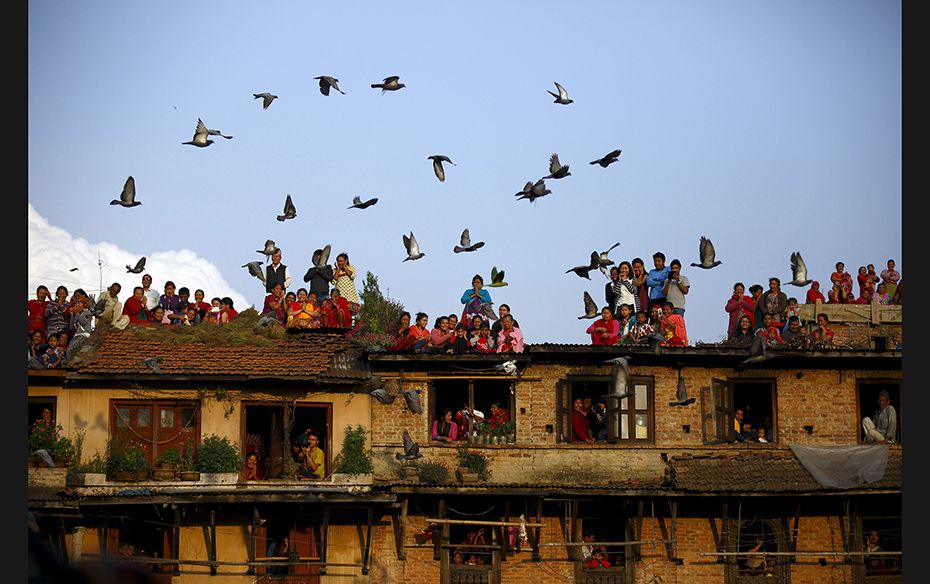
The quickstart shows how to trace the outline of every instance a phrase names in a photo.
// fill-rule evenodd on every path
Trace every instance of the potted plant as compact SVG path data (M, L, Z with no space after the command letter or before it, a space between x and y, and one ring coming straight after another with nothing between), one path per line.
M406 480L417 479L419 475L419 466L416 460L403 460L399 466L402 478Z
M343 441L343 449L334 461L334 469L333 480L343 482L364 482L363 475L371 475L373 468L373 463L370 451L365 451L366 431L364 426L358 425L354 428L348 424ZM341 474L349 476L337 477Z
M200 477L200 473L194 470L194 449L192 441L188 440L184 448L179 462L177 468L179 472L179 479L186 481L198 481Z
M504 434L507 444L511 444L515 443L516 425L515 421L511 420L503 424Z
M488 457L479 451L470 450L466 447L462 446L457 449L457 454L459 462L459 467L458 471L459 477L462 482L475 482L480 479L485 481L489 476L488 466L489 462Z
M106 481L106 461L101 457L99 453L95 453L93 457L85 463L79 462L71 467L67 479L67 484L77 486L103 485Z
M173 480L176 475L176 469L181 460L181 453L176 449L167 449L159 455L156 461L158 468L153 470L153 477L157 480Z
M31 465L40 467L47 468L48 464L34 453L38 450L44 450L52 457L53 446L57 441L60 433L63 429L60 425L56 425L52 422L40 419L35 422L30 430L28 441Z
M222 437L212 434L205 437L197 449L195 460L195 469L201 473L201 480L206 482L223 484L236 483L243 463L238 444L230 441L228 437Z
M418 464L419 470L419 477L421 482L430 485L437 485L447 483L450 472L449 468L441 462L435 462L429 461Z
M489 436L490 428L487 422L477 422L478 444L485 445L489 443Z
M75 448L73 443L68 437L64 436L58 435L52 444L49 452L57 468L70 466L71 462L74 458Z
M150 467L145 449L140 444L133 442L126 444L112 437L108 445L106 466L108 475L113 477L117 481L140 481L147 478Z
M505 444L504 432L503 427L499 426L491 430L492 438L491 444Z

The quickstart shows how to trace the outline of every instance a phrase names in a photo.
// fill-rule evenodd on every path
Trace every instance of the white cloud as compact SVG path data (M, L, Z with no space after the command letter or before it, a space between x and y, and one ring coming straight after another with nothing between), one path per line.
M241 311L249 306L244 295L232 289L215 265L187 249L175 250L123 250L116 244L105 242L92 243L82 238L75 238L63 229L52 225L29 204L28 210L28 280L27 299L35 298L35 290L40 285L45 285L53 295L59 285L67 286L69 294L78 287L97 297L101 289L117 281L123 287L119 297L122 302L130 296L133 288L141 283L142 274L150 274L153 279L153 287L162 293L165 281L172 280L178 288L185 286L190 289L192 300L194 291L199 288L204 290L207 303L213 297L230 296L237 310ZM134 266L141 256L146 256L145 271L139 274L126 273L126 265ZM76 267L77 271L69 271Z

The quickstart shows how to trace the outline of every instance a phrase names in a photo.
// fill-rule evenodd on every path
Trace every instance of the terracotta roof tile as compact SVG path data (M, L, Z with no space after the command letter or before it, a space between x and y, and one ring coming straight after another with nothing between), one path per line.
M342 333L311 333L289 334L284 338L273 340L269 346L255 345L209 345L196 339L182 344L170 343L154 338L139 339L130 327L123 331L109 330L91 359L76 370L81 374L150 376L155 375L142 360L148 357L161 357L160 368L164 375L187 376L230 376L291 378L295 379L316 378L358 380L370 378L370 372L358 357L358 353Z

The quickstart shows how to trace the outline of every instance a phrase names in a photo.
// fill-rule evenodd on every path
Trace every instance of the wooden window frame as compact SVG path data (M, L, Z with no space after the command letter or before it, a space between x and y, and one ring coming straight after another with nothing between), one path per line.
M306 407L326 409L326 439L324 451L325 452L326 476L332 475L333 470L333 451L335 447L333 443L334 438L333 431L333 404L329 402L311 402L297 401L292 405L296 408L302 408ZM286 426L291 415L291 404L284 404L279 401L267 400L250 400L241 402L240 429L240 443L243 447L243 456L245 455L244 448L247 438L247 426L248 416L247 407L274 407L281 408L283 412L282 420ZM285 451L290 453L290 444L285 444Z
M622 410L616 399L607 400L608 414L608 443L614 445L636 445L655 444L655 376L639 375L630 377L630 385L635 389L635 385L645 385L647 404L645 410L630 409ZM569 375L565 378L560 380L556 389L556 442L560 444L573 444L571 433L573 394L572 384L576 382L592 381L610 383L610 375ZM646 425L648 432L648 438L623 438L619 437L620 427L620 417L624 415L628 416L628 425L631 435L635 437L635 421L637 413L647 415ZM626 401L628 406L635 402ZM608 387L605 394L612 390ZM636 398L624 398L629 401Z
M710 445L736 442L734 426L734 417L736 408L735 399L735 384L743 385L750 384L767 386L771 393L772 429L772 435L767 437L769 443L778 444L778 415L777 384L774 378L745 379L739 378L733 378L723 379L713 378L710 385L701 388L700 393L703 444Z
M896 436L895 443L902 443L903 437L903 384L901 379L889 378L856 378L856 410L857 444L864 444L863 440L864 434L862 426L862 418L858 414L862 412L863 400L863 385L897 385L897 406L894 403L897 420ZM873 408L877 409L877 404L874 404Z
M488 378L479 377L469 378L445 378L438 377L428 380L429 404L429 429L431 433L432 422L437 419L438 415L436 411L436 393L442 389L436 387L437 383L441 385L453 382L467 382L468 404L472 409L476 409L475 398L475 382L490 382L499 384L510 383L510 389L507 396L507 407L510 421L515 421L514 409L516 404L515 383L511 380L498 377ZM456 446L453 444L441 443L431 440L431 446ZM490 416L490 412L477 408L484 414L486 421ZM468 431L473 432L472 421L468 420Z
M143 440L142 445L145 449L149 463L153 465L162 451L172 448L183 448L185 441L181 442L178 446L161 446L174 442L173 440L159 442L162 438L159 434L161 416L156 414L162 408L169 408L177 410L176 416L179 421L185 408L194 408L193 434L192 439L195 450L201 439L201 401L194 399L128 399L114 398L109 400L109 435L112 437L122 433L117 427L117 408L124 407L137 408L141 406L147 406L152 408L151 426L152 439L133 437L136 442ZM176 426L170 430L179 436L185 430ZM133 435L138 433L130 430Z

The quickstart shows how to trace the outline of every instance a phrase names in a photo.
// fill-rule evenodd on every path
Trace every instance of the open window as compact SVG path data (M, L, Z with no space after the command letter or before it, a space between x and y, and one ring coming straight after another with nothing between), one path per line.
M569 554L576 561L576 581L581 583L614 584L624 584L632 580L631 574L635 563L633 556L632 546L618 545L634 540L632 527L626 517L618 516L605 516L603 504L590 501L580 501L579 506L579 525L575 535L586 544ZM615 511L621 507L614 506Z
M54 396L43 396L39 397L29 397L27 408L27 435L37 420L43 419L43 412L47 409L51 420L57 423L57 398Z
M111 556L141 558L171 558L170 530L155 516L148 516L144 513L121 514L117 519L111 517L106 532L106 555ZM170 584L173 564L145 563L118 563L118 576L123 575L127 581L137 581L136 572L144 572L149 581L158 584ZM128 572L123 574L123 570Z
M256 573L259 577L259 582L291 582L305 584L320 584L320 566L310 564L314 562L321 562L322 531L320 526L304 515L300 517L276 517L267 519L256 531L256 560L269 563L256 567Z
M775 584L787 584L790 571L789 555L784 555L780 553L788 551L784 536L777 522L761 514L747 519L733 520L732 531L736 536L731 541L731 551L739 554L729 557L727 575L728 584L753 584L759 582L771 582Z
M271 402L243 402L242 407L242 451L244 455L254 451L258 456L258 460L267 478L282 478L284 461L289 458L296 462L296 456L299 450L296 446L298 440L308 429L317 432L319 437L318 447L324 451L326 476L332 473L332 404L324 403L297 403L293 405Z
M110 435L123 444L133 442L141 444L146 452L149 463L153 464L162 453L171 448L182 452L189 440L195 446L199 443L200 433L200 405L198 401L180 400L110 400Z
M451 410L454 420L460 423L458 439L465 440L468 432L476 431L475 423L467 416L457 416L456 414L466 408L471 408L482 413L486 422L491 419L491 405L496 403L499 408L506 410L506 418L512 421L515 401L511 380L473 378L475 379L434 379L431 384L430 411L430 427L434 420L438 419L446 409Z
M858 584L896 584L902 582L902 525L900 516L864 516L859 519L858 537L854 539L854 544L851 551L865 552L865 555L852 556L855 576L854 581ZM868 555L869 551L880 552Z
M712 379L710 386L701 389L701 401L704 444L716 444L728 442L774 443L777 437L775 383L771 380L731 380Z
M605 406L607 417L606 424L599 428L597 420L592 414L586 416L590 436L597 442L624 443L654 443L654 378L633 376L629 381L634 396L620 400L604 398L612 390L610 376L571 376L559 383L556 396L557 406L557 443L572 443L578 435L573 432L575 402L580 400L583 408L590 402L591 407L598 407L599 402Z
M879 408L879 396L882 391L887 391L889 395L889 405L894 408L897 420L895 436L895 442L902 443L902 403L901 384L900 380L866 380L862 379L857 382L858 414L857 420L861 421L864 418L874 419ZM858 436L858 442L863 442L864 433L861 424L857 425L859 429Z

